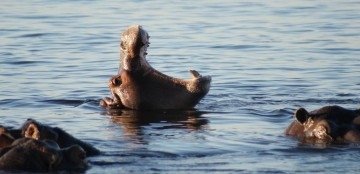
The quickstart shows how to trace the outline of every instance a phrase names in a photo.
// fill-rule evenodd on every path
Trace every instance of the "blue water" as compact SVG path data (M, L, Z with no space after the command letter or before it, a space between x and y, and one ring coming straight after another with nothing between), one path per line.
M359 146L350 145L318 147L300 144L297 140L283 135L283 131L291 121L294 110L300 106L310 110L327 105L338 105L351 109L360 107L360 21L360 2L355 0L261 1L138 1L72 1L64 0L58 1L36 0L23 1L1 0L0 7L0 124L17 127L29 117L50 125L60 127L81 139L91 143L102 151L102 155L89 158L92 167L86 173L280 173L359 173ZM148 60L152 66L164 73L178 78L190 78L189 69L197 69L201 74L213 76L212 86L208 95L196 106L197 112L177 112L173 113L153 112L107 111L98 106L99 99L110 95L107 82L110 77L116 74L119 63L119 46L120 34L128 25L141 24L151 36Z

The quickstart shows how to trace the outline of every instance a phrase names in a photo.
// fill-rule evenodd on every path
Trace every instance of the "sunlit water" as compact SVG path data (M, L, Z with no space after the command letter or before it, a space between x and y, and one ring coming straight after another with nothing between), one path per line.
M86 173L194 173L338 173L359 173L360 147L351 145L319 147L300 144L297 140L283 135L283 131L291 121L294 110L300 106L310 110L327 105L339 105L352 109L360 107L360 21L360 2L354 0L327 1L323 0L295 1L149 1L24 1L2 0L0 10L0 124L17 127L30 117L50 125L60 127L81 139L91 143L102 151L102 155L89 158L92 167ZM141 24L151 35L148 59L152 66L166 74L182 78L190 78L189 69L195 69L205 75L211 75L213 79L210 92L196 107L197 111L157 112L107 111L98 106L99 99L110 95L107 85L108 79L117 73L119 62L119 37L122 30L133 24Z

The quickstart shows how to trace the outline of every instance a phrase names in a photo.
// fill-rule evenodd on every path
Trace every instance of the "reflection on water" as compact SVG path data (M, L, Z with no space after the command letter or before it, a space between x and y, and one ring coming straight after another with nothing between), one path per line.
M110 110L102 114L111 116L110 122L117 124L121 127L124 133L124 137L141 140L143 134L142 127L157 123L167 123L164 126L156 127L160 132L163 129L184 129L195 130L203 129L208 124L208 120L201 117L202 112L193 110L193 111L147 111L123 110Z

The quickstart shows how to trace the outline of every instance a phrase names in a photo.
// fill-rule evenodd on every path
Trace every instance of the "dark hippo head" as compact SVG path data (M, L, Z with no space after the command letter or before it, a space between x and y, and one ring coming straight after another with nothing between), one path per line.
M22 138L15 140L11 146L1 149L0 156L0 170L19 170L35 172L67 171L70 172L84 172L88 168L88 164L86 160L86 153L80 146L76 145L65 148L60 149L56 142L50 140L42 141L29 138Z
M27 120L21 127L21 133L23 137L36 139L37 140L52 140L57 141L58 137L58 135L54 130L54 129L49 126L43 124L33 119L27 119Z
M91 145L87 143L76 138L65 131L57 127L52 127L41 123L33 119L27 119L27 121L23 124L21 128L21 132L22 136L26 138L30 138L38 140L52 140L56 142L61 148L65 148L74 145L78 145L83 149L85 150L88 156L91 156L100 154L100 151Z
M358 129L359 121L360 119L358 110L350 110L337 106L327 106L311 112L306 111L303 107L296 110L294 117L295 120L291 123L285 131L285 134L288 135L297 137L301 142L316 144L323 143L327 144L332 142L339 143L347 142L360 143L360 133Z
M84 172L89 166L87 162L86 157L87 156L85 151L81 146L77 145L73 145L68 147L60 149L60 153L62 154L60 161L56 167L55 165L53 170L63 170L67 171Z
M120 50L121 49L119 74L113 77L109 81L109 86L112 96L112 98L105 97L100 103L101 106L108 108L126 108L140 110L173 109L192 109L208 92L210 88L211 76L201 76L196 70L189 70L193 78L188 80L184 79L175 78L165 75L151 67L146 59L147 49L149 46L149 34L139 25L129 26L123 33L122 32Z

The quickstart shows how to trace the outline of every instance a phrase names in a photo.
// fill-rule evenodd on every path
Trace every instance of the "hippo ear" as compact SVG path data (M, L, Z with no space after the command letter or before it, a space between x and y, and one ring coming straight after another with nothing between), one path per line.
M296 110L295 113L295 118L299 123L304 124L309 117L309 113L303 108L300 108Z
M23 133L23 136L27 138L39 139L40 137L40 133L39 129L36 124L32 123L30 123Z

